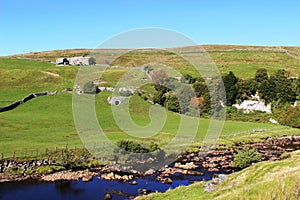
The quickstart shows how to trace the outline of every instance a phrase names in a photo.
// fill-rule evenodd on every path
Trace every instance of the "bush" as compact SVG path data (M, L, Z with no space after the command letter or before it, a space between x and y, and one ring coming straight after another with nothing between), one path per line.
M248 149L246 148L241 150L236 154L234 156L233 167L242 168L244 168L255 162L259 161L261 157L261 154L254 149Z
M122 140L117 143L117 146L126 151L136 153L148 153L149 151L148 149L144 147L140 144L136 142L132 141Z
M117 146L126 151L136 153L147 153L155 151L159 149L158 144L151 142L149 146L147 147L144 146L136 142L132 141L124 140L122 140L117 143Z

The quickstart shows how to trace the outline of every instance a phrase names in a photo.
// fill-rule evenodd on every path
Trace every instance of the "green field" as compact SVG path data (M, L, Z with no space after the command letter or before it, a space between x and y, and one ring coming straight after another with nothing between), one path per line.
M72 110L72 93L61 93L57 95L39 97L28 102L11 111L0 113L0 152L9 157L15 151L17 155L22 156L24 151L33 152L38 148L41 152L46 148L51 149L64 146L67 144L71 147L81 147L82 143L74 126ZM60 91L66 88L73 88L76 75L79 67L59 67L47 62L43 62L31 60L0 58L0 106L4 106L14 102L23 98L29 94L36 92L53 91ZM280 53L253 51L249 52L241 51L227 51L221 52L211 52L210 55L217 64L221 72L225 73L231 70L245 78L252 77L258 67L266 67L270 73L285 66L294 75L300 75L299 61L293 60L284 53ZM231 144L244 139L249 140L254 140L265 136L289 134L300 134L299 129L295 129L268 124L232 121L226 121L220 138L219 143ZM96 96L96 112L101 126L111 140L115 141L128 138L128 136L120 130L112 115L110 106L107 102L107 97L111 95L109 92L102 92ZM178 130L181 115L167 111L167 120L161 131L148 141L154 141L162 145L167 144L174 136ZM132 119L139 125L147 125L150 121L148 115L148 111L151 105L143 100L139 96L135 95L130 100L130 109ZM106 70L101 79L107 85L114 85L118 80L128 69L112 69ZM209 125L209 119L200 119L200 124L194 141L194 145L201 144ZM253 129L264 129L263 132L250 134ZM187 69L181 68L183 73ZM137 60L142 60L139 56ZM171 63L175 63L174 59Z

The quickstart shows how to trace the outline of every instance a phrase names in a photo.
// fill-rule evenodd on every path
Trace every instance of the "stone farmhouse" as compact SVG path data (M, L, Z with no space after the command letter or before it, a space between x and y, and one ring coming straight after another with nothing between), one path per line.
M56 63L56 65L60 66L65 65L80 66L91 65L91 60L90 62L91 57L80 56L80 57L63 58L58 58L55 63Z

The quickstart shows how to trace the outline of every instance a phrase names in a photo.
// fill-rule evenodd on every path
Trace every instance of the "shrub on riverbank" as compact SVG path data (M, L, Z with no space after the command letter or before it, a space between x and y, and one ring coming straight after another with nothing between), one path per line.
M117 146L126 151L134 153L147 153L155 151L159 149L158 145L155 143L151 143L147 146L145 146L136 142L127 140L122 140L117 143Z
M233 166L239 168L243 168L249 166L251 164L256 162L260 160L261 156L261 154L254 149L248 149L246 148L241 150L236 154L234 156Z

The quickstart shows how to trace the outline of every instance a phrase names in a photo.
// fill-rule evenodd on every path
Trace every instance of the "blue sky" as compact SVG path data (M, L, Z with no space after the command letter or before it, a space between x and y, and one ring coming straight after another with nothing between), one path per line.
M238 1L228 0L187 0L183 1L173 0L87 0L83 1L59 0L0 0L0 55L6 55L20 53L58 49L83 48L93 48L110 37L124 31L146 27L159 27L178 31L190 37L200 44L236 44L259 45L300 45L300 33L299 16L300 0L242 0Z

